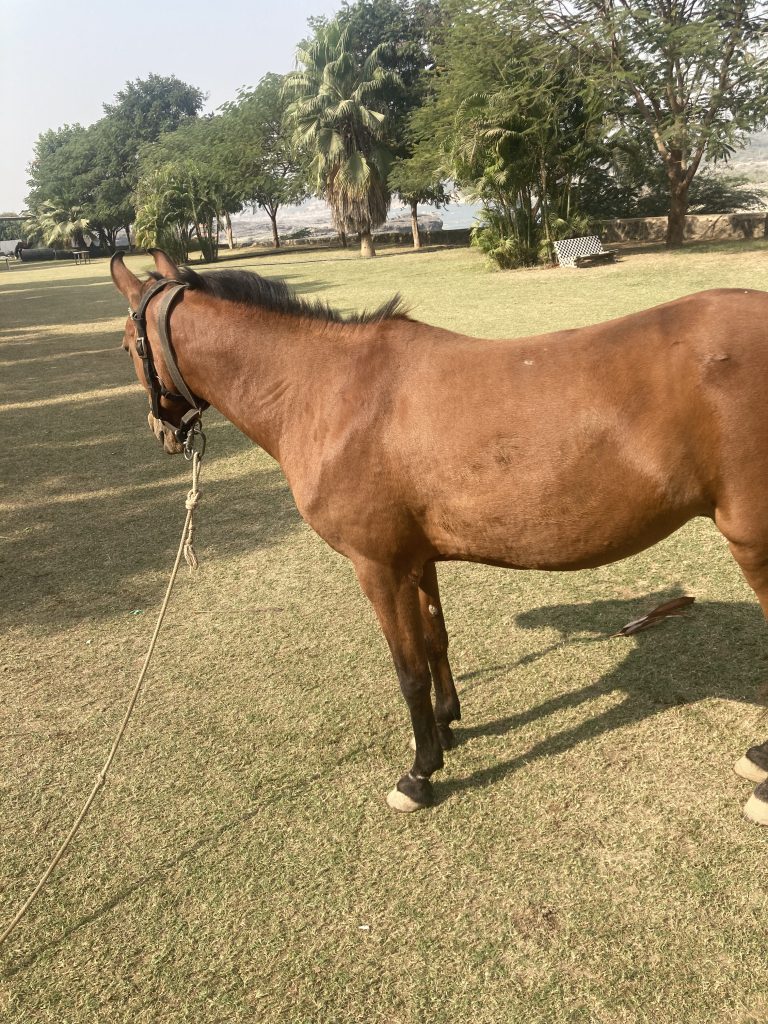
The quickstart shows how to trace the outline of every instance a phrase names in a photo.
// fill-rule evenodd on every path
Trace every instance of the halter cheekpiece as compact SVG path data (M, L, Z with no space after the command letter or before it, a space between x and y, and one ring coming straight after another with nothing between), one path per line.
M177 441L184 445L186 455L196 449L201 455L205 445L205 437L200 427L202 413L208 405L193 395L186 385L179 370L170 344L169 329L170 312L176 299L189 286L185 283L169 278L160 278L143 294L136 311L129 307L129 312L136 329L136 351L142 361L144 375L150 394L151 407L153 416L171 430ZM157 374L148 341L146 313L149 303L156 294L167 289L157 309L156 325L165 363L177 391L170 391L161 382ZM161 397L176 402L185 402L191 407L184 413L178 426L167 422L164 418L160 402Z

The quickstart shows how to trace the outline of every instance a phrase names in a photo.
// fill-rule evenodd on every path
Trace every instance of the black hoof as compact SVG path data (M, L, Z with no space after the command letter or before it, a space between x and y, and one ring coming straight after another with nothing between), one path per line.
M423 807L432 805L434 801L434 794L432 785L429 779L416 777L410 773L406 773L399 780L396 787L399 791L407 796L417 804Z

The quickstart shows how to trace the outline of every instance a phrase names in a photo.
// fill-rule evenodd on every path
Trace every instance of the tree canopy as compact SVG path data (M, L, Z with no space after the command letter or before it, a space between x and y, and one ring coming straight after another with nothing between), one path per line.
M69 124L39 135L30 167L28 209L38 228L56 214L106 247L114 247L118 230L140 222L142 236L169 228L164 216L192 218L177 224L178 246L198 239L203 250L215 257L220 221L234 245L231 215L247 206L262 208L271 220L274 244L279 246L278 211L313 194L326 198L340 236L358 232L363 254L373 254L372 231L385 220L393 192L410 207L417 246L419 203L445 204L453 184L484 207L474 240L497 265L513 266L550 258L554 238L587 229L590 219L666 213L668 245L682 245L686 212L756 207L764 202L762 193L716 168L768 121L768 7L760 0L477 0L343 0L336 18L310 18L311 36L297 46L297 70L286 77L268 73L214 113L201 116L204 93L172 76L151 75L125 84L93 125ZM189 203L179 201L183 182L191 188ZM158 211L163 196L169 209Z
M743 145L749 133L764 127L768 113L768 53L765 42L768 25L765 5L757 0L580 0L572 5L558 0L542 0L524 14L539 30L569 46L574 55L587 53L600 78L605 110L613 116L617 133L645 133L654 146L667 178L669 211L667 244L672 247L681 245L692 183L704 160L725 160L737 146ZM503 17L513 6L500 0L490 5Z

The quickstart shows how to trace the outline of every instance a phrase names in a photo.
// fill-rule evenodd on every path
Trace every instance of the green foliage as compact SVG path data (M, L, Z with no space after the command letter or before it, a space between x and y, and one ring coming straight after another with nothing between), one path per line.
M370 245L370 230L384 222L391 197L386 184L391 155L386 143L385 96L399 82L396 73L381 66L383 47L377 47L360 63L349 47L347 32L336 21L317 27L314 39L297 50L297 61L301 69L286 77L286 94L293 99L288 112L294 127L294 143L311 155L310 169L314 178L316 191L328 200L335 225L340 232L356 232Z
M219 220L225 200L216 178L207 174L205 170L191 160L175 163L166 163L140 179L136 194L137 212L135 226L136 242L143 247L161 247L177 261L186 262L193 237L197 237L204 260L213 261L218 257Z
M631 4L615 5L598 0L582 0L568 8L556 0L545 0L527 12L537 31L554 36L571 48L575 58L588 53L605 95L605 109L613 115L616 139L644 136L663 162L667 181L669 222L667 244L682 245L683 220L689 205L691 185L703 162L722 160L744 143L749 133L765 126L768 115L768 52L764 44L768 21L764 4L758 0L675 0L661 5L654 0L636 0ZM511 9L512 3L493 3L494 8Z
M484 205L484 221L475 234L475 243L501 266L526 266L551 257L551 244L561 230L568 231L578 212L578 186L586 168L604 161L602 103L586 65L573 65L570 52L513 20L500 22L498 12L476 7L468 10L457 5L450 10L453 17L437 56L441 70L435 78L430 101L412 117L412 131L421 140L414 154L428 165L445 167L464 192Z
M42 133L38 139L30 167L28 208L34 216L45 202L53 202L58 206L76 206L82 208L89 222L90 230L98 236L102 245L113 247L117 230L132 223L135 212L131 196L138 182L138 153L141 145L155 142L162 133L175 129L184 121L194 117L202 104L203 96L199 90L172 77L150 75L147 79L129 83L117 94L115 104L104 104L105 116L86 129L77 124Z
M567 219L550 213L546 228L531 215L525 207L519 207L510 213L499 209L485 208L480 212L479 223L471 230L471 244L483 253L491 266L500 269L514 269L534 266L542 262L551 262L553 257L552 241L585 234L589 228L589 220L584 214L574 213Z
M22 221L16 220L0 221L0 241L6 241L13 240L25 237L25 228Z
M84 235L90 225L81 207L46 199L38 208L35 214L24 223L24 234L31 240L41 241L45 246L68 245L73 244L77 248L83 249L86 245Z
M338 23L347 34L349 48L360 65L379 46L383 47L379 58L383 68L393 71L397 75L382 98L387 116L388 145L401 159L411 152L406 125L410 114L424 102L428 89L428 69L434 65L433 43L442 23L440 4L434 0L344 0L337 16Z
M423 203L438 207L446 205L450 202L451 194L444 181L441 163L434 153L423 149L415 149L411 156L397 159L393 164L388 177L388 185L400 198L405 203Z
M223 140L218 154L226 154L226 172L236 185L241 202L262 208L272 220L274 243L279 246L276 218L280 206L299 204L309 195L309 178L308 161L294 144L292 127L286 116L289 100L284 87L285 77L275 74L265 75L255 88L239 90L237 102L223 106Z

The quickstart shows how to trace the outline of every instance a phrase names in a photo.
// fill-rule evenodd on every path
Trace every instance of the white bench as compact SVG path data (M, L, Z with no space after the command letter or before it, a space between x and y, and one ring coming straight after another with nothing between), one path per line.
M559 240L554 242L555 253L560 266L581 268L595 263L612 262L616 260L617 250L604 250L601 239L596 235Z

